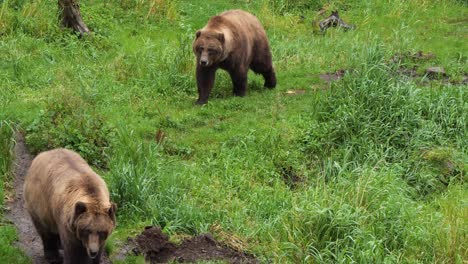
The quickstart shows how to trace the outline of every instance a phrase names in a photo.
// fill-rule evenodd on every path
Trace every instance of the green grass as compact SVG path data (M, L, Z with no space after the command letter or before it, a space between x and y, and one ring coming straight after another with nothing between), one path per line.
M466 25L467 5L462 1L288 1L284 0L178 1L81 1L83 18L95 35L84 40L59 29L55 15L56 3L45 1L4 0L0 9L0 119L21 126L27 133L27 143L34 152L56 147L68 147L79 151L104 177L118 206L118 228L111 240L110 250L115 252L119 242L150 224L160 225L172 237L209 232L215 224L244 241L243 247L263 262L290 263L462 263L468 259L467 222L468 217L467 198L467 86L427 80L423 77L412 79L398 74L399 68L416 66L419 74L428 66L443 66L453 81L460 81L467 73ZM256 14L265 26L271 43L279 86L274 90L263 90L261 77L250 74L248 96L243 98L232 97L229 75L220 71L209 104L201 107L192 105L196 98L195 68L191 45L194 33L213 15L231 8L243 8ZM317 22L336 8L345 21L357 27L351 31L329 29L324 35L319 32ZM436 53L435 59L392 62L393 55L419 51ZM317 74L351 68L343 80L330 84L321 81ZM305 89L302 95L286 96L285 91ZM156 142L158 130L166 135L162 142ZM324 5L329 10L320 17L317 10ZM8 147L10 134L5 134L4 147ZM222 240L223 236L215 232L214 236Z

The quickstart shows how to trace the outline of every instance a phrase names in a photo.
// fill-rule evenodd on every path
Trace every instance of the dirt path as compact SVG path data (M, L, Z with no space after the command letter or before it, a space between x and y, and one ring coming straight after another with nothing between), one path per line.
M15 177L14 184L14 189L15 195L13 200L8 202L8 206L10 210L7 214L7 218L14 223L17 229L19 239L18 246L32 259L34 264L47 264L43 256L43 252L42 243L24 206L23 191L23 187L24 179L31 164L33 157L26 148L24 136L20 133L16 133L15 137L16 143L14 150L15 157L14 164L14 173Z
M15 224L19 236L18 246L32 259L32 263L37 264L49 264L43 257L43 251L42 242L35 229L29 215L24 207L23 190L24 179L34 157L29 153L26 146L24 137L21 133L17 132L15 136L16 144L14 150L15 157L14 162L14 173L15 177L14 184L14 190L15 194L13 199L7 202L7 204L10 209L6 217ZM102 255L101 264L109 264L111 263L106 256Z

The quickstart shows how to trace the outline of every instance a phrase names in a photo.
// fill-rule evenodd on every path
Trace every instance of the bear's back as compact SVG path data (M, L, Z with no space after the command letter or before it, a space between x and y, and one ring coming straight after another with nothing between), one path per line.
M78 201L98 203L102 202L107 204L102 206L109 206L109 194L105 183L100 176L96 174L80 155L70 150L64 149L56 149L40 153L33 161L25 180L24 191L25 204L28 211L49 222L56 222L56 218L66 210L65 208L73 208L74 204Z
M267 39L265 31L260 21L252 14L242 10L237 9L235 10L229 10L222 13L219 16L229 30L234 33L234 35L245 37L251 41L257 42L258 41L264 41Z

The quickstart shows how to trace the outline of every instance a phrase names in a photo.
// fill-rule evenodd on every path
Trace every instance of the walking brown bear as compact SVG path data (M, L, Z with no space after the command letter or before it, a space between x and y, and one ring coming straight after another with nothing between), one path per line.
M232 10L221 13L220 15L212 17L204 28L196 32L196 38L193 44L193 50L197 59L196 74L199 97L196 104L206 104L214 84L216 70L219 68L226 70L230 75L233 85L233 93L237 96L245 96L247 87L247 78L248 70L252 69L255 73L262 74L265 80L264 86L268 88L274 88L276 85L276 78L274 69L272 65L272 59L271 52L267 36L263 27L257 18L250 13L240 10Z
M42 240L46 260L50 263L61 263L62 259L59 254L59 248L63 247L64 252L63 259L63 264L98 264L107 238L115 227L116 222L115 217L116 206L111 202L106 184L77 153L66 149L56 149L49 151L43 152L34 159L25 179L24 188L25 205Z

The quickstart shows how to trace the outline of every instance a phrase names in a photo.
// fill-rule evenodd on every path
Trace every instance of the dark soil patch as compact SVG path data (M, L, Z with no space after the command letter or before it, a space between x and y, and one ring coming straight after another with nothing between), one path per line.
M153 263L163 263L168 262L176 249L176 245L169 241L169 237L165 234L164 234L160 228L151 227L147 227L142 233L135 238L136 245L137 245L139 250L145 255L145 258Z
M222 244L214 239L210 234L203 234L183 241L179 246L169 241L169 237L158 227L150 227L145 228L142 233L133 239L129 239L128 243L124 247L127 252L131 252L138 255L141 254L145 256L146 261L151 263L186 262L191 262L213 260L220 260L229 263L258 263L254 257L243 252L239 252Z
M29 256L34 264L48 264L44 257L42 242L34 227L29 215L24 207L23 190L23 186L26 175L34 157L29 152L25 143L25 139L23 134L16 132L15 139L16 143L15 146L14 173L15 177L14 184L14 198L6 203L9 209L7 213L7 219L14 223L18 233L19 240L17 243L20 248ZM111 263L106 255L104 254L101 259L101 263L106 264Z
M397 73L400 75L402 75L413 78L420 77L422 76L417 72L417 66L412 66L414 67L400 67L397 69Z
M291 166L280 166L279 168L279 172L283 180L287 186L291 189L295 189L299 186L304 183L304 178Z

